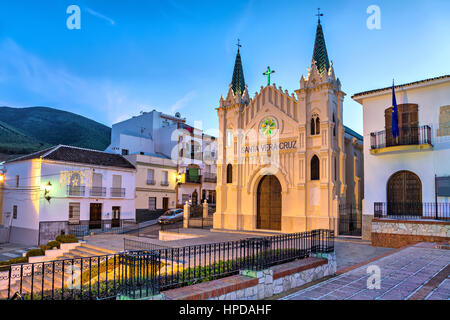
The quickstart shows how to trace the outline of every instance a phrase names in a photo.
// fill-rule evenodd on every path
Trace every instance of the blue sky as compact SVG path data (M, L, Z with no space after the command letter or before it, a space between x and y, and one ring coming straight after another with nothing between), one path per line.
M180 112L192 124L196 121L202 121L203 129L218 128L216 109L220 96L226 94L231 79L236 51L236 39L241 38L245 78L252 97L266 81L262 75L268 64L276 71L271 80L291 92L299 87L299 80L311 63L317 18L316 10L319 6L325 14L322 21L329 57L347 95L344 101L344 123L358 132L362 132L362 110L360 105L350 99L352 95L361 91L389 86L394 78L398 84L450 73L450 0L407 1L397 0L324 1L212 0L206 1L188 0L90 0L70 0L11 1L1 0L0 5L0 105L21 107L43 105L78 113L108 125L126 119L143 111L159 110L168 113ZM75 4L81 8L81 30L68 30L66 26L67 6ZM370 30L366 27L367 9L371 5L378 5L381 10L381 30Z

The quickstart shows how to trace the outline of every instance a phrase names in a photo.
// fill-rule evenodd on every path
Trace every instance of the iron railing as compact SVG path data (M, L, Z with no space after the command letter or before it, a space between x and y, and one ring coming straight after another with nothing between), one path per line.
M314 230L308 232L247 239L227 242L206 244L175 248L159 249L154 251L159 252L162 271L159 276L160 289L164 290L220 278L239 273L241 269L258 270L266 269L271 266L307 257L312 253L325 252L334 252L334 232L329 230ZM124 250L146 249L150 251L154 249L154 244L144 242L124 240Z
M91 187L90 190L90 196L94 196L105 197L106 195L106 188L104 187Z
M161 181L160 184L162 186L169 186L169 182L167 181Z
M362 236L362 211L359 205L352 203L343 203L339 205L339 210L338 231L339 235L352 236Z
M147 179L147 185L155 185L156 181L155 183L155 180L151 179Z
M371 138L371 149L379 149L387 147L398 146L411 145L432 144L432 134L431 127L427 125L419 127L399 127L399 135L397 139L393 139L391 131L386 131L373 132L370 134Z
M217 182L217 175L213 173L205 173L203 174L204 182L210 182L214 183Z
M67 259L35 263L26 263L0 267L0 299L8 299L19 296L27 300L84 300L115 299L119 296L126 299L137 299L156 294L160 291L237 274L241 270L263 270L271 266L307 257L313 253L334 252L334 232L329 230L314 230L308 232L251 238L235 241L198 245L176 248L162 248L153 244L125 239L124 244L126 251L115 254Z
M111 188L110 191L111 197L120 198L126 197L125 196L125 188Z
M186 174L185 177L185 182L188 183L201 183L202 175L192 176L191 176L188 174Z
M119 295L132 296L130 298L143 297L145 293L152 294L159 291L156 275L160 264L156 252L142 251L136 251L107 255L59 260L45 262L17 264L0 269L0 299L10 299L18 294L25 300L92 300L115 299Z
M417 220L422 219L445 220L450 220L450 203L436 203L414 202L376 202L374 205L374 216L377 218L402 219L406 219Z
M84 197L85 195L85 186L81 186L67 185L67 195L70 196Z
M121 234L130 232L135 231L139 229L139 225L133 220L129 220L125 219L119 220L111 219L113 220L108 220L94 221L88 220L82 221L78 224L68 224L67 226L68 234L72 234L77 237L81 237L86 236L92 233L96 234L103 233L108 233Z

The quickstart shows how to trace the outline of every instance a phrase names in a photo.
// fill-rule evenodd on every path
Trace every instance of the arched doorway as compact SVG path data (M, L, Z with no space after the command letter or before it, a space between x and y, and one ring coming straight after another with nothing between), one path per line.
M257 191L257 229L274 230L281 230L281 212L282 206L281 185L278 179L273 175L265 175L259 183Z
M391 176L388 182L387 189L387 215L401 215L422 216L422 187L420 178L415 174L409 171L399 171Z

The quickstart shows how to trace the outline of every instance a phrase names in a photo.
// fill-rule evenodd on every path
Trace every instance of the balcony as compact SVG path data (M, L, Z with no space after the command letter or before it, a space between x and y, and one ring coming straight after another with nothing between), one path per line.
M186 173L185 179L185 183L201 183L202 176L200 175L195 176L191 176L187 174Z
M161 181L160 184L162 186L169 186L169 182L167 181Z
M97 197L105 197L106 195L106 188L102 187L94 187L90 188L90 196Z
M83 186L79 186L67 185L67 196L78 197L84 197L85 195L85 187Z
M112 198L124 198L125 196L125 188L111 188L110 190L110 194Z
M156 184L155 180L152 180L148 179L147 181L147 185L155 185Z
M404 151L408 152L415 151L430 150L434 147L431 142L432 138L431 127L427 125L419 127L403 127L399 128L399 138L393 139L391 131L380 131L371 133L371 148L370 153L374 155L386 153L400 152Z
M212 173L204 173L203 178L204 178L204 182L208 182L215 183L217 182L217 175Z

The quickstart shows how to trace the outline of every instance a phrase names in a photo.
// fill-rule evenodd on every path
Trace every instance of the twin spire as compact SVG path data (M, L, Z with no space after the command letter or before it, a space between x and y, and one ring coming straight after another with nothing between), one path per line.
M320 16L324 16L320 12L319 8L318 19L318 23L317 27L313 55L313 61L315 61L318 70L320 74L322 74L330 69L330 64L327 52L323 31L320 21ZM245 88L245 84L244 75L240 53L240 41L238 38L238 48L235 63L231 85L231 87L235 95L243 95Z
M232 85L232 89L235 95L239 94L242 95L245 89L245 82L244 75L241 58L239 48L241 47L239 38L238 40L238 45L237 43L238 48L233 74L232 82L231 85Z

